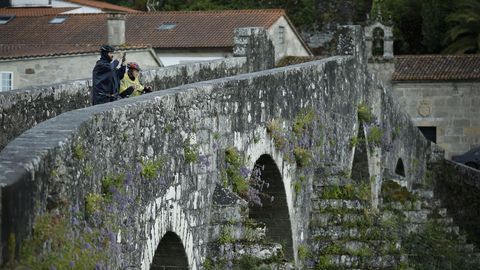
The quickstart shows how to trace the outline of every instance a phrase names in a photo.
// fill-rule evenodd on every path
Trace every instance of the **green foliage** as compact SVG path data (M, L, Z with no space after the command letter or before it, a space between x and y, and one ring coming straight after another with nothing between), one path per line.
M105 200L103 196L100 194L92 193L88 193L85 199L85 209L87 217L91 216L95 213L100 211Z
M447 22L452 24L447 33L446 41L448 45L444 52L445 53L480 53L480 0L460 0L457 4L454 12L447 17Z
M448 238L441 224L431 221L426 224L426 228L418 233L414 233L404 239L402 245L409 256L409 264L414 269L425 270L446 269L444 270L465 269L478 269L478 261L470 258L461 253L461 251L456 248L456 242Z
M204 262L203 263L203 269L206 270L213 270L214 268L214 263L211 258L206 258Z
M230 244L234 242L235 240L233 236L232 235L232 227L230 226L225 226L219 238L219 243L223 245L228 244Z
M384 202L393 202L397 201L403 203L407 201L412 201L416 199L414 195L405 187L400 186L399 184L394 181L390 180L387 180L382 182L382 186L381 195L383 199Z
M124 185L125 174L118 174L116 175L110 175L103 178L101 182L101 188L102 192L107 200L111 200L113 193L114 190L121 191Z
M294 121L292 128L293 132L297 135L301 135L307 131L307 130L312 124L315 118L315 113L312 107L303 109L295 118Z
M85 156L85 153L84 148L81 144L77 143L73 145L73 158L77 160L83 160Z
M247 179L240 174L240 169L244 164L244 162L237 151L234 147L230 147L225 150L225 160L227 164L225 171L227 183L231 184L234 192L238 193L239 195L243 196L247 193L249 186Z
M357 145L359 141L358 137L354 136L356 137L352 137L350 140L349 144L350 148L353 148L357 146L355 145Z
M316 270L325 270L336 269L336 267L332 264L331 260L332 260L331 256L327 255L323 255L318 258L318 262L315 267Z
M382 143L381 142L383 136L383 132L378 126L374 126L369 129L369 132L367 136L367 140L370 145L374 145L378 146Z
M184 144L184 150L185 162L188 163L196 162L198 159L198 152L197 145L191 145L189 142L189 140L186 140Z
M422 19L422 44L424 48L423 53L439 53L443 48L443 43L439 42L445 39L445 34L447 30L447 23L445 19L452 10L453 4L453 0L423 0L421 13Z
M105 250L105 244L98 246L98 238L102 244L103 238L100 236L98 231L80 231L73 233L69 223L65 218L59 215L49 213L37 218L33 227L33 234L31 239L25 241L22 246L19 264L30 269L94 269L97 263L106 263L108 257Z
M220 138L220 133L218 132L214 132L213 135L213 139L215 140L219 140Z
M87 165L86 163L84 170L85 174L87 177L91 177L93 174L93 167L89 162Z
M286 146L288 142L283 133L283 129L279 120L273 119L267 125L267 133L269 133L273 140L277 149L281 149L285 147Z
M308 150L297 146L295 146L293 152L294 150L294 155L297 166L301 168L308 166L310 163L312 158L312 154L311 151Z
M293 186L295 194L298 195L300 192L302 187L302 183L299 181L295 181L294 184L294 186Z
M311 256L311 252L307 246L303 245L299 245L298 248L298 256L300 260L304 260L309 257Z
M158 174L158 171L163 167L164 163L164 160L165 159L161 158L156 160L151 160L144 162L142 162L142 167L141 176L148 180L152 180L156 178Z
M373 121L374 119L374 117L369 106L364 103L361 103L358 105L357 112L359 122L369 123Z

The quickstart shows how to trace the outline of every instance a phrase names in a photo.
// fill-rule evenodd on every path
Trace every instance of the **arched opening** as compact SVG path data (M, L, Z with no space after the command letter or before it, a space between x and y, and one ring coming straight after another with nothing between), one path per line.
M354 140L355 144L355 148L352 167L351 175L351 179L358 183L369 182L370 177L369 170L367 150L367 147L364 132L363 123L359 123L359 128L356 139Z
M265 223L267 231L266 234L267 238L274 242L282 244L284 250L284 254L287 259L293 259L293 253L291 225L289 214L286 194L281 174L273 159L268 155L263 155L256 161L253 173L251 178L256 178L260 181L267 183L261 191L262 195L260 197L261 205L251 204L249 208L249 218L255 219L257 221Z
M156 251L151 265L149 270L174 270L189 269L187 256L184 249L181 239L174 233L169 231L164 235L159 244Z
M399 158L397 162L395 170L395 174L399 175L403 177L405 177L405 171L403 162L401 158Z
M382 28L378 27L373 30L373 38L372 55L375 56L383 56L384 54L384 32Z

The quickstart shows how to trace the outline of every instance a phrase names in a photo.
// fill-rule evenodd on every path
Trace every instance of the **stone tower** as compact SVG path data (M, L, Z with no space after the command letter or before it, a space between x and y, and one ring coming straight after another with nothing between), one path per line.
M391 80L395 69L394 65L393 42L393 35L392 26L386 24L382 22L380 13L375 20L367 24L364 29L364 35L367 53L368 63L368 68L371 73L377 74L378 78L382 80L387 87L391 88Z

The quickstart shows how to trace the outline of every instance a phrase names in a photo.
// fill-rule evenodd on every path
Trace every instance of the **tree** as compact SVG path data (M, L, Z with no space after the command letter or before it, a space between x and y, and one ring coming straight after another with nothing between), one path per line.
M445 36L445 34L447 31L447 24L445 19L448 14L452 12L453 0L423 0L422 5L422 44L424 48L423 53L440 53L443 48Z
M447 46L443 53L452 53L456 54L469 53L480 53L480 0L463 0L458 3L456 11L451 14L447 17L447 22L452 24L451 28L448 30L446 40Z

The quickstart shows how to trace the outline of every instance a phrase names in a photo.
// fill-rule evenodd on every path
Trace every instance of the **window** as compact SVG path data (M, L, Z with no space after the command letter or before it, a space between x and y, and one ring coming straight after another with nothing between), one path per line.
M0 15L0 25L2 24L6 24L16 16L14 15Z
M158 30L170 30L175 28L177 24L173 22L165 22L167 23L162 23L158 28Z
M285 40L285 27L283 26L279 26L278 31L278 38L279 44L284 44Z
M69 17L56 17L52 19L48 22L51 24L61 24Z
M13 86L13 73L11 72L0 72L0 91L7 91L12 90Z

